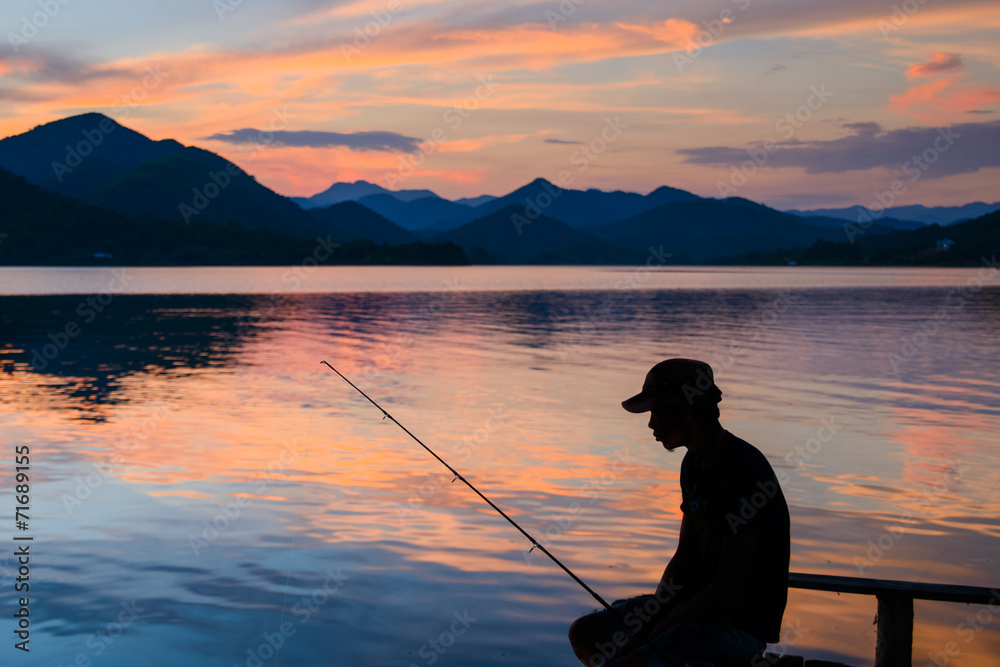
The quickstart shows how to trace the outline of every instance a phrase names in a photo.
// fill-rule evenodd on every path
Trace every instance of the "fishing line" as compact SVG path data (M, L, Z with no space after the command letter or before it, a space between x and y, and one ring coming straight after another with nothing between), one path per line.
M384 417L392 421L442 464L454 475L456 480L460 480L488 504L532 543L532 550L537 549L546 555L575 581L581 586L605 608L614 613L614 611L608 603L552 554L531 535L449 464L405 427L375 401L325 360L320 363L326 365L383 413Z
M558 566L594 598L597 602L617 619L630 634L636 634L627 625L620 612L607 603L604 599L551 553L493 502L480 491L462 475L405 427L368 395L326 361L320 362L327 366L383 413L383 419L387 418L393 422L450 471L454 475L456 480L460 480L521 533L526 538L532 543L532 550L537 549L543 553ZM654 644L647 642L646 644L658 657L666 659Z

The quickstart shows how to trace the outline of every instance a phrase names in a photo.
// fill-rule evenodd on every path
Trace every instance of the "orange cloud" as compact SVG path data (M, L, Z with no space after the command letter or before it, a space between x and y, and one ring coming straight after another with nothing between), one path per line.
M889 110L895 114L912 116L924 121L931 122L946 123L955 121L957 116L986 107L1000 100L1000 90L990 87L970 85L961 85L959 77L946 77L909 88L905 93L890 98Z
M526 68L537 71L571 63L583 63L627 56L653 55L686 48L700 29L692 23L677 18L661 22L641 25L617 24L612 26L590 23L555 31L542 24L524 24L489 30L452 29L432 23L401 26L387 39L351 55L350 62L346 62L338 49L335 56L345 68L366 70L376 67L393 67L405 64L447 63L450 70L457 62L489 72Z
M623 30L648 35L657 41L675 48L684 48L694 43L701 29L695 24L689 21L681 19L669 19L664 21L648 24L633 24L617 23L617 27Z
M153 113L132 113L130 117L142 116L142 126L134 129L146 132L159 124L168 135L183 141L241 126L257 126L276 106L296 104L296 113L321 107L325 130L339 118L358 115L355 104L394 106L407 103L447 107L456 103L455 90L465 97L479 92L480 84L468 71L486 73L528 69L537 71L571 63L594 62L610 58L660 54L686 47L698 28L687 21L673 19L648 25L611 26L590 23L558 31L537 25L519 25L491 31L456 29L431 21L394 27L394 33L346 59L339 45L327 41L301 44L281 50L212 52L198 48L184 52L151 54L143 58L120 60L90 69L86 86L70 80L33 80L45 70L44 58L3 63L28 81L21 88L33 97L19 106L19 115L34 123L57 119L73 111L108 110L117 102L138 107L155 104L164 108ZM344 89L344 82L359 74L373 75L388 67L400 73L367 90ZM417 92L407 85L415 66L434 67L442 84ZM142 90L147 67L160 63L163 77ZM370 128L339 126L340 132ZM311 119L300 116L296 123L309 123Z
M545 132L533 132L529 133L486 136L475 139L459 139L440 142L434 146L435 152L469 152L473 151L496 144L513 143L519 142L525 139L543 134Z
M906 72L907 79L922 78L926 78L938 73L960 69L965 67L959 54L935 53L930 62L920 63L916 63L910 66Z

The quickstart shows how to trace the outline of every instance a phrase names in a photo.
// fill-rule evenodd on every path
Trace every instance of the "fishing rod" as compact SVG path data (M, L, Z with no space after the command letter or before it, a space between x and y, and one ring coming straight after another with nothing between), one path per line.
M607 603L604 599L551 553L501 509L481 492L463 476L398 421L375 401L325 360L320 362L327 366L383 413L384 417L390 419L422 447L450 471L454 476L465 484L513 526L533 544L532 551L537 548L547 556L595 599L604 608L631 634L636 635L637 631L632 630L625 621L620 612ZM654 643L648 641L644 643L660 658L669 663L670 661Z
M391 415L375 401L326 361L324 359L321 363L326 365L382 412L384 416L392 421L449 470L459 480L465 484L529 540L533 546L532 550L537 549L546 555L606 609L618 617L618 612L609 605L604 599L542 545L499 507L481 492L463 476Z

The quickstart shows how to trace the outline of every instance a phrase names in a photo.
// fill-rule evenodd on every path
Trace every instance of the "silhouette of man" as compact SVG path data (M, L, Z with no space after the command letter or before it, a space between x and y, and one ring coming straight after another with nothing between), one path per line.
M722 397L709 364L691 359L670 359L656 364L647 374L641 392L621 404L630 413L650 412L649 426L655 439L671 452L679 447L687 447L680 471L683 515L677 547L653 593L613 603L614 614L605 609L583 617L573 622L568 636L575 653L584 665L615 667L682 667L687 660L708 660L718 667L748 667L768 642L778 642L787 595L790 533L788 508L773 469L760 451L720 426L718 404Z

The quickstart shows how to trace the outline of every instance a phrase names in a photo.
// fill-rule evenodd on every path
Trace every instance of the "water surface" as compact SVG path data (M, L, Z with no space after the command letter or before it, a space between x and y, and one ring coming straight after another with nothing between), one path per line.
M1000 454L997 449L1000 291L996 273L971 269L692 269L463 267L369 268L336 267L303 273L293 286L285 269L127 269L127 284L106 269L1 269L0 410L4 447L32 447L33 619L31 664L68 665L80 657L109 665L345 665L574 665L564 634L571 620L595 607L593 600L465 487L319 361L326 358L468 477L608 600L651 589L677 542L680 451L670 455L651 440L643 417L624 413L618 403L638 390L647 368L662 358L687 355L711 362L723 392L722 425L761 448L781 476L792 514L792 571L1000 587ZM874 654L873 597L792 591L784 625L789 651L869 665ZM962 651L949 664L992 665L1000 651L996 621L967 637L958 627L977 606L916 603L915 665L955 640ZM4 588L11 584L11 558L1 562Z

